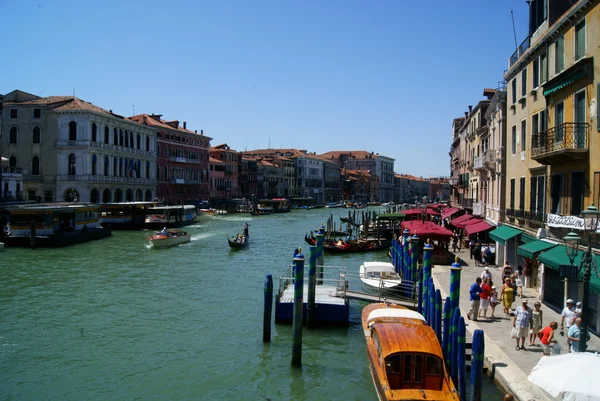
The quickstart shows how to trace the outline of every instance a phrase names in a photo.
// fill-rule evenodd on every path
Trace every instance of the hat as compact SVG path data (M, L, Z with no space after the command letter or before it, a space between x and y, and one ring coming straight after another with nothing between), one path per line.
M576 306L582 306L582 302L580 301L579 300L576 304Z
M496 287L494 286L492 286L491 289L496 289Z
M489 267L487 266L485 266L484 270L489 271Z
M522 299L522 303L528 303L528 300L526 299Z
M568 299L566 302L567 304L571 303L572 304L575 302L571 299Z

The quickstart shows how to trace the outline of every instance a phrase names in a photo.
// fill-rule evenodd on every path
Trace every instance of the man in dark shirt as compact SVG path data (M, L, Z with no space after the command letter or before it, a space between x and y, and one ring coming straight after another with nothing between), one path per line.
M480 304L481 284L482 280L479 276L471 286L469 291L470 295L470 309L466 317L470 320L472 315L474 321L477 321L478 313Z

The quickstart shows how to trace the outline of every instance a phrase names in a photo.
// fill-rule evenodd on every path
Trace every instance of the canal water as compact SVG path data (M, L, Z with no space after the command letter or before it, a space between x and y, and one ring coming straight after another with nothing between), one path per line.
M332 214L338 224L340 215L348 215L344 209L315 209L253 218L247 215L203 216L192 226L186 228L192 235L192 242L174 248L158 250L149 248L149 231L115 231L111 238L60 249L29 249L9 248L0 253L0 400L361 400L377 400L369 371L360 321L361 302L351 301L351 327L305 330L301 370L291 368L291 325L274 325L271 344L262 343L263 284L266 274L273 273L275 292L279 284L277 279L291 262L294 248L302 245L308 260L308 248L303 240L304 234L316 228ZM345 265L349 273L356 275L363 260L387 260L385 252L324 257L326 265ZM225 237L240 233L245 222L250 224L251 243L247 250L230 250ZM486 380L484 391L489 401L500 400L502 394Z

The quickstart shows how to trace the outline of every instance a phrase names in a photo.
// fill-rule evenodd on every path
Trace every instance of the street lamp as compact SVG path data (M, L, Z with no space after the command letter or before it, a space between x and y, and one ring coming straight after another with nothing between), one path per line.
M583 282L584 286L582 304L579 350L584 353L587 347L588 327L587 323L589 314L587 301L589 297L589 283L591 279L592 269L598 278L600 275L597 268L596 260L592 252L592 235L598 227L598 223L600 219L600 213L596 207L592 204L582 213L584 221L584 229L588 234L588 243L587 250L583 255L578 270L579 272L583 271ZM562 238L565 243L567 255L572 266L578 252L578 248L581 240L582 239L573 232Z

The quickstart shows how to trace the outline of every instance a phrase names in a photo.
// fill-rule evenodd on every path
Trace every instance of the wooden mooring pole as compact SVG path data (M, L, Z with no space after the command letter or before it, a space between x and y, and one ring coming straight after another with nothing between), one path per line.
M273 284L272 275L268 274L265 279L264 286L264 303L263 326L263 342L270 342L271 338L271 318L272 314L273 294Z
M307 324L309 328L314 328L316 324L316 310L315 306L316 288L316 270L317 250L317 246L311 246L310 249L309 263L308 280L308 288L307 311Z
M302 339L303 317L303 298L304 264L305 260L300 247L298 253L294 259L295 263L294 288L293 319L292 352L292 366L299 367L302 365Z

